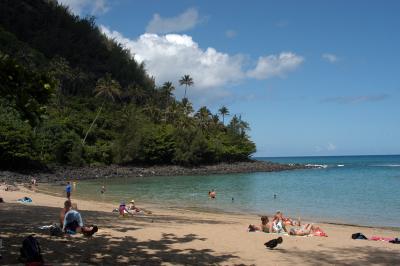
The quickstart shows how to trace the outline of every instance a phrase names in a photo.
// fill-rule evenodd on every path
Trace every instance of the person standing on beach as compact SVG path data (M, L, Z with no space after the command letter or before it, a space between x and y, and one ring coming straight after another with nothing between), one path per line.
M68 180L67 185L65 191L66 191L66 195L68 200L70 200L71 192L72 188L70 183Z

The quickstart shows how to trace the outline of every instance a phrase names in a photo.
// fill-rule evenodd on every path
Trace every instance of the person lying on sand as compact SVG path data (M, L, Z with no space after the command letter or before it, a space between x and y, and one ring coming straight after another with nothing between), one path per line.
M66 200L68 201L65 201L64 206L65 210L68 210L65 214L63 222L63 231L68 234L82 233L86 236L90 236L94 234L94 233L98 231L98 227L94 226L90 227L84 226L82 218L79 212L73 209L70 201Z
M295 221L289 218L284 217L282 212L281 211L277 211L274 217L274 221L276 219L280 219L284 225L296 226L300 226L300 217L298 221Z
M272 226L272 224L269 220L267 216L262 216L261 219L261 225L259 227L254 225L249 225L249 231L261 231L267 233L269 233L273 231Z
M290 235L301 236L313 235L318 236L327 236L325 232L319 227L315 226L312 224L306 224L299 228L291 228L289 233Z

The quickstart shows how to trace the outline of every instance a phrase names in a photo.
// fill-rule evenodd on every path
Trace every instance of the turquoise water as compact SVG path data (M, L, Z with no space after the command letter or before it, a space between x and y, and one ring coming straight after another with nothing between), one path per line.
M81 197L97 197L102 200L109 201L115 201L135 199L137 203L143 202L160 204L167 207L197 208L215 211L240 212L260 214L270 214L282 209L285 215L318 221L357 224L362 225L400 227L400 156L344 156L342 157L306 157L260 158L256 159L285 163L306 163L323 165L327 168L264 173L236 174L201 176L158 177L137 177L108 180L100 180L80 182L77 186L76 194ZM208 192L214 188L217 192L217 200L208 200ZM104 195L100 195L100 188L105 183L107 191ZM275 200L274 194L278 195Z

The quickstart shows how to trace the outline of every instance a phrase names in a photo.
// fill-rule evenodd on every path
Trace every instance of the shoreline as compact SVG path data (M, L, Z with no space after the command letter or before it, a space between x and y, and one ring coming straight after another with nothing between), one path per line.
M72 198L73 202L77 203L85 223L99 225L99 232L89 239L79 235L68 238L49 237L48 232L39 230L39 226L53 223L58 220L58 213L65 199L24 189L12 192L0 192L6 203L0 204L0 237L3 241L1 264L16 264L22 240L29 234L34 233L40 243L46 263L75 265L86 264L165 265L316 265L343 265L358 264L395 265L400 263L399 250L400 246L382 241L352 240L351 233L360 232L368 236L398 237L399 232L387 229L319 223L329 237L298 237L283 235L283 244L273 251L264 248L263 242L276 238L277 234L249 233L246 229L249 224L258 224L259 216L245 214L207 213L178 209L166 209L161 206L149 206L153 214L119 219L117 215L110 212L114 204ZM34 203L20 204L14 201L24 195L32 197ZM141 203L139 207L148 207Z
M235 216L246 217L251 216L256 217L260 217L263 215L268 215L266 216L271 217L275 214L271 213L263 213L259 211L248 211L240 210L236 212L215 207L214 208L195 206L181 206L177 205L171 206L165 205L160 202L153 202L141 201L141 205L145 206L145 208L161 208L169 210L192 212L200 214L219 214L231 216ZM365 225L356 223L346 222L340 222L332 221L304 216L300 217L303 221L303 217L307 221L311 221L311 220L315 223L350 227L367 228L373 229L373 228L385 230L400 231L400 227L392 226L387 226ZM90 197L86 198L77 196L74 197L78 200L93 202L98 202L108 204L112 204L115 206L119 205L119 200L99 201ZM45 189L39 189L34 192L40 194L47 195L59 198L63 198L62 193L55 192L51 190ZM56 184L47 183L46 186L56 186ZM296 220L298 217L287 216L290 218ZM60 187L60 191L62 191L63 187ZM25 186L22 190L26 190ZM28 191L32 192L34 191L29 190Z
M207 165L188 167L173 165L139 166L123 166L119 165L97 166L85 166L81 167L61 166L57 166L51 167L48 171L28 170L19 172L15 171L0 170L0 182L12 183L14 182L18 183L29 182L33 176L39 183L56 183L71 179L80 180L87 180L103 178L128 177L168 176L203 175L230 174L260 172L272 172L292 170L308 169L313 168L300 164L283 164L254 160L248 162L226 163L222 163L211 165Z

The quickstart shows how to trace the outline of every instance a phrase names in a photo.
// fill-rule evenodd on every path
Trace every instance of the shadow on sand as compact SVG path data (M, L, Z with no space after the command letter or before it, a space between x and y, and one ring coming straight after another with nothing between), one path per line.
M140 229L146 224L153 226L160 226L164 223L207 223L214 224L218 222L210 220L191 219L172 216L161 216L153 215L149 217L144 216L133 219L118 219L115 214L100 213L95 211L81 211L82 215L87 224L99 224L100 232L91 238L79 237L64 238L52 237L46 231L38 230L39 226L52 224L57 221L60 209L55 208L6 203L0 205L0 234L3 245L1 252L4 258L0 259L0 264L14 264L18 263L19 252L23 239L30 234L34 234L40 243L45 261L50 264L58 264L63 263L75 265L80 264L112 265L119 264L159 265L163 263L195 265L226 264L229 259L238 257L231 254L217 254L211 249L196 249L188 248L184 249L172 248L173 244L186 243L194 241L206 241L194 234L179 236L172 234L163 234L159 240L140 241L132 236L124 236L118 237L109 235L105 233L101 233L101 228L109 228L122 233Z

